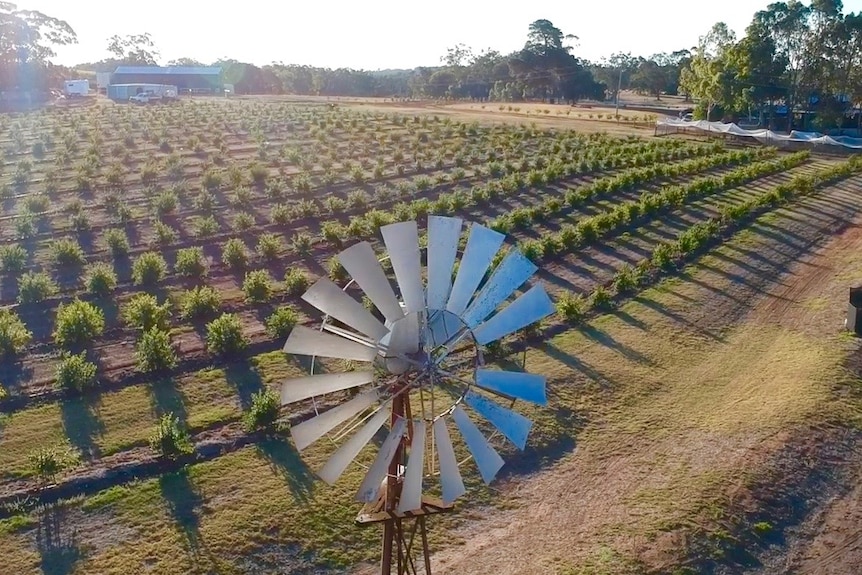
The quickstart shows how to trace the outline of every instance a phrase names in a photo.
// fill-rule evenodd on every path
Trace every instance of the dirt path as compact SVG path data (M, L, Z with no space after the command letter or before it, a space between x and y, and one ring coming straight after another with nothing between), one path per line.
M531 476L512 478L500 488L512 502L502 510L471 510L471 520L453 536L458 543L434 555L435 573L512 574L565 572L578 566L618 573L668 567L678 560L687 535L680 522L698 518L700 504L722 508L736 504L748 472L769 464L810 418L830 402L830 384L817 382L822 369L828 372L835 358L812 342L837 335L844 308L848 261L862 273L860 214L853 189L860 183L857 178L823 192L765 222L719 255L705 259L689 281L676 282L645 305L653 309L653 323L644 325L648 314L630 305L620 311L629 318L601 324L621 363L642 363L642 375L655 381L629 395L640 383L615 380L623 368L604 365L602 374L614 389L615 405L587 425L576 450L563 456L556 464ZM813 542L792 551L785 572L854 573L862 551L858 529L862 488L858 487L820 511ZM595 371L595 346L576 342L564 348L549 341ZM691 349L674 350L653 342L664 338ZM579 386L585 379L569 368L567 384ZM819 306L809 303L812 293L825 300ZM560 374L550 371L552 385L560 385ZM826 465L815 460L795 465ZM673 355L662 364L660 354Z

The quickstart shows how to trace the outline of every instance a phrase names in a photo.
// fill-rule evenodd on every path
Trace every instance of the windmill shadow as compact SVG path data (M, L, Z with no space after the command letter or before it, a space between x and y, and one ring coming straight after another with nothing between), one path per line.
M81 454L84 459L89 460L100 457L101 453L96 440L103 435L105 428L98 415L98 409L101 398L97 395L89 395L84 397L71 397L61 403L61 416L64 430L70 442Z
M175 523L177 528L184 536L191 552L196 555L200 546L200 525L199 510L203 501L199 493L190 480L187 469L183 467L180 471L163 475L159 479L159 485L162 496Z
M653 365L654 362L649 358L636 350L616 340L610 334L591 325L588 324L580 326L579 331L587 337L592 340L622 355L629 360L648 365Z
M57 504L45 505L41 510L36 531L36 547L40 557L40 568L45 575L68 575L74 572L78 563L84 556L83 550L77 542L77 534L75 529L66 526L66 508Z
M616 387L619 383L606 376L589 364L551 343L546 343L540 347L542 352L582 374L589 379L601 384L605 387Z
M314 474L301 458L292 444L282 437L271 437L263 440L256 445L257 452L269 463L272 470L278 474L284 479L295 499L301 502L307 502L311 497L315 480Z

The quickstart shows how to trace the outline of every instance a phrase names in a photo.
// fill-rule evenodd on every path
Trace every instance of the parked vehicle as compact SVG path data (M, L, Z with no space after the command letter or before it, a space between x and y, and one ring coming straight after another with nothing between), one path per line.
M156 103L162 100L162 96L151 92L144 92L132 96L128 99L132 103L145 104L152 103Z
M86 78L81 80L67 80L64 84L64 94L68 97L79 97L86 96L89 92L89 82Z

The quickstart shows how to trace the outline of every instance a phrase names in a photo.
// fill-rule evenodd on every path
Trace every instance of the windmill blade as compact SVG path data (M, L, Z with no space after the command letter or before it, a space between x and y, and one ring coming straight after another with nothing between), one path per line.
M428 266L427 306L429 310L441 310L445 308L452 286L452 272L457 254L457 249L463 223L462 219L432 215L428 217L427 268Z
M425 442L426 436L425 432L426 425L424 421L418 420L413 422L413 434L408 463L404 476L404 480L397 510L401 513L421 508L421 501Z
M478 344L485 345L538 321L554 312L554 306L541 284L537 284L518 298L514 302L492 317L472 332Z
M340 252L338 258L341 264L388 321L393 322L403 317L404 313L370 243L366 242L360 242Z
M421 277L421 263L418 239L418 229L416 221L407 221L381 226L380 230L389 253L393 268L406 309L408 313L416 313L425 310L425 297Z
M469 418L460 405L453 409L453 418L466 444L476 463L484 482L489 484L505 463L494 448L490 444L479 429Z
M374 371L352 371L350 372L312 375L288 380L283 383L281 389L281 404L286 405L312 397L356 387L373 381Z
M400 417L394 425L380 448L375 460L363 479L356 496L356 500L362 502L371 502L377 499L381 483L386 476L390 464L401 442L402 437L406 429L406 420Z
M327 278L322 277L303 294L302 299L324 313L352 327L358 331L369 336L375 341L379 341L388 331L385 326L381 323L367 310L360 304Z
M378 389L371 389L355 397L347 402L330 409L325 412L291 427L290 432L297 450L301 451L337 427L376 403L380 396Z
M292 330L283 348L284 353L361 361L373 361L377 355L378 349L368 346L333 335L318 331L298 324Z
M509 440L521 450L525 449L527 437L532 426L532 421L522 415L500 405L495 402L472 391L468 391L463 398L465 402L488 421Z
M546 378L542 375L520 372L478 369L475 378L476 384L481 388L507 396L540 405L547 405L546 388Z
M451 503L466 492L446 424L445 418L441 417L434 422L433 429L435 444L437 451L443 502Z
M471 329L475 327L490 314L536 272L537 266L517 249L512 249L506 255L501 263L494 271L487 283L469 306L462 319Z
M419 321L418 314L409 314L393 324L392 325L388 343L387 355L390 356L397 354L407 354L417 352L419 345Z
M389 409L380 409L369 421L334 453L318 473L319 477L328 484L333 485L343 473L347 466L353 461L363 448L373 437L376 432L383 426L390 416Z
M464 253L462 257L446 308L450 312L460 316L467 306L476 289L484 276L496 253L502 245L505 235L480 225L473 223Z

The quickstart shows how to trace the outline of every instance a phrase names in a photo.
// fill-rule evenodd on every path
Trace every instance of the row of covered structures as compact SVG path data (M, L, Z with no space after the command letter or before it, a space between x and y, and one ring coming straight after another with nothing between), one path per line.
M174 96L190 94L223 94L225 89L221 67L173 66L120 66L112 73L97 73L97 86L100 91L104 90L109 98L119 101L127 101L130 97L144 92L163 93L171 89L175 90Z

